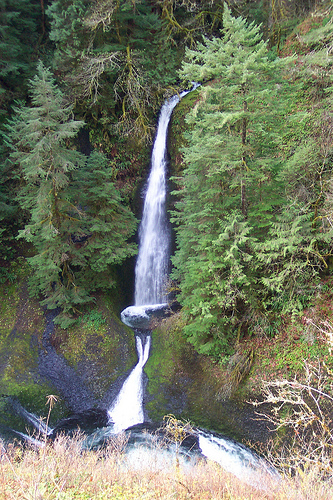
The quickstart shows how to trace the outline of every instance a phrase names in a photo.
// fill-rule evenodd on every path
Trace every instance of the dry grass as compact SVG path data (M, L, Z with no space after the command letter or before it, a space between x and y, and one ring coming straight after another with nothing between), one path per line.
M126 468L126 456L123 452L125 441L122 437L111 440L107 448L99 451L82 451L82 437L71 439L60 435L53 443L48 443L43 449L23 448L19 445L9 445L6 450L2 444L0 467L0 500L68 500L72 499L83 500L98 499L102 500L161 499L186 499L203 500L214 499L243 500L294 500L324 500L333 498L333 490L332 485L317 482L310 472L305 475L282 481L279 490L274 492L273 488L268 487L268 491L258 491L239 481L233 476L223 471L217 464L200 460L191 468L187 470L172 464L159 469L150 464L138 470Z

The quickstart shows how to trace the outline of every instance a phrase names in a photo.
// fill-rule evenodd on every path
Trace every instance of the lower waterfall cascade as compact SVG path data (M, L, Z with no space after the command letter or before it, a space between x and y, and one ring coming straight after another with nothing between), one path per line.
M144 421L143 402L143 383L142 378L143 372L143 368L148 358L150 349L151 337L147 336L144 340L136 334L136 343L138 355L138 362L124 383L117 397L112 406L108 411L108 415L111 423L114 423L114 432L117 433L139 423L143 423Z

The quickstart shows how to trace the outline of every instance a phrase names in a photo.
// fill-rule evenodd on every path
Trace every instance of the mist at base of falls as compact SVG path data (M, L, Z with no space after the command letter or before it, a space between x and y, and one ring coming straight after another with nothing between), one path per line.
M150 470L151 472L177 466L185 473L198 463L198 460L209 460L217 463L227 472L231 473L245 483L258 489L267 490L272 487L278 487L281 479L277 471L266 461L248 448L224 436L198 428L192 429L179 447L165 431L165 424L158 425L146 423L121 430L116 428L113 424L93 430L84 434L80 433L80 447L85 450L93 450L105 446L118 435L122 453L122 468L133 470ZM17 431L13 431L14 435L34 448L42 448L46 445L43 434L32 435ZM32 426L38 418L30 413ZM57 432L62 433L60 426ZM48 430L52 435L52 429ZM57 435L52 438L56 439Z

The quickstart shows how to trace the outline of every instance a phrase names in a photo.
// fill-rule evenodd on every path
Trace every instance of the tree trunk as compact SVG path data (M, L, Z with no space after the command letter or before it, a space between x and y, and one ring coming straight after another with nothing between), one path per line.
M246 169L246 156L245 151L246 145L247 123L247 119L244 115L242 122L242 143L243 147L242 162ZM247 211L246 190L246 186L245 181L243 178L241 181L241 207L244 218L248 217L247 216ZM243 107L243 112L247 112L248 107L247 106L247 102L248 101L244 100ZM243 88L243 94L245 94L245 90Z

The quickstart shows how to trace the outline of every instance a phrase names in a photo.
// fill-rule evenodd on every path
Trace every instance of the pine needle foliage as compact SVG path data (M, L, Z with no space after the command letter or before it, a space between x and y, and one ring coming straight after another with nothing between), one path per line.
M27 223L17 236L33 244L36 254L28 259L33 271L30 280L30 292L32 296L44 298L41 303L50 309L61 309L55 321L65 328L70 325L81 306L92 301L90 291L97 289L98 277L106 273L103 286L113 286L113 281L108 274L108 265L115 264L134 252L133 246L126 247L126 240L135 229L135 220L129 211L122 208L120 198L111 182L105 159L102 155L94 154L88 161L84 155L75 150L72 141L85 123L73 119L73 108L65 102L63 94L56 85L50 70L39 62L36 76L30 81L31 107L22 105L15 108L15 116L7 126L7 144L12 150L10 157L13 167L17 169L21 182L17 198L27 217ZM93 280L89 271L96 274Z
M39 49L39 45L42 37L39 32L40 22L40 2L36 0L0 0L0 101L1 105L0 116L8 111L9 104L13 99L24 95L26 91L25 79L33 75L34 68L34 64L33 60Z
M258 307L256 291L257 279L254 263L255 245L266 233L277 206L282 201L282 187L277 176L281 168L281 160L278 154L278 138L277 125L282 122L284 107L276 105L278 94L286 85L282 77L287 61L276 60L270 61L267 57L267 44L262 40L259 27L239 17L234 18L225 6L223 18L223 29L220 38L205 39L195 50L188 50L180 74L184 78L203 82L197 104L187 118L189 128L188 145L184 150L185 167L183 178L178 180L178 195L180 199L173 214L176 225L178 248L174 260L173 277L180 280L181 298L188 320L185 332L199 352L218 356L220 351L230 351L230 340L248 326L249 318Z
M229 9L224 7L223 26L220 37L205 38L195 49L188 49L180 74L181 78L202 82L197 103L186 119L188 125L187 144L183 151L185 166L182 177L174 180L178 183L176 210L172 211L176 227L178 249L174 258L173 278L179 281L180 296L187 322L184 331L199 352L219 356L222 351L227 352L243 333L255 331L258 319L265 317L266 324L278 321L282 314L297 315L310 303L321 275L330 272L332 249L332 167L333 139L331 59L327 56L332 35L332 27L315 29L320 41L318 51L295 57L280 58L268 56L267 43L262 40L260 27L240 17L233 17ZM301 42L312 44L314 35L306 34Z
M94 291L98 289L110 290L115 284L112 269L137 252L137 244L127 241L136 230L137 222L131 211L122 204L121 197L113 182L113 172L106 157L98 152L93 152L83 167L74 173L73 194L84 209L84 218L81 222L82 242L78 236L81 255L86 259L86 265L76 274L89 290Z
M325 26L316 29L303 37L311 43L316 35L319 49L298 57L297 70L290 70L292 84L284 98L288 102L285 127L280 130L279 149L283 158L282 167L278 175L279 180L284 187L284 201L269 229L267 237L256 246L258 265L267 294L261 298L266 310L276 310L286 313L299 314L309 303L321 276L330 272L332 251L331 192L333 140L333 123L331 91L332 87L332 64L327 55L327 49L332 37L332 29ZM326 45L326 50L321 49Z

